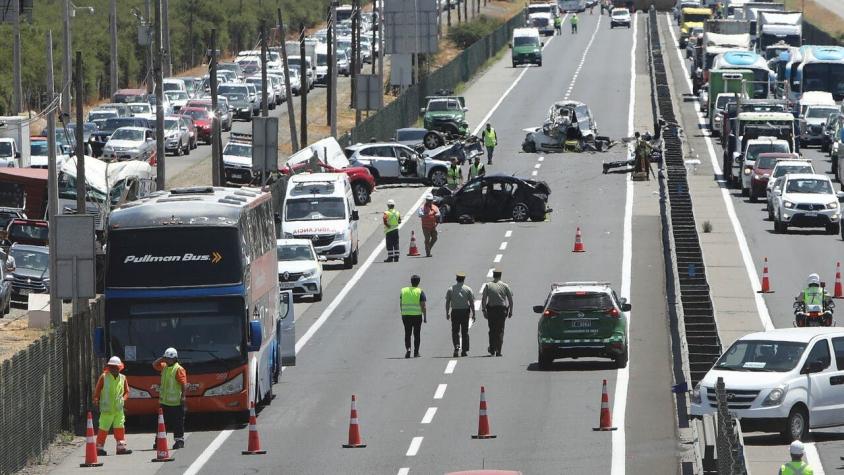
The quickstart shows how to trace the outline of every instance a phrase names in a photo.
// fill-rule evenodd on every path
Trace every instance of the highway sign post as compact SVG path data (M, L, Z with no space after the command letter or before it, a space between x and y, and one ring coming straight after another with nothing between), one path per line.
M51 251L56 253L56 275L51 277L51 287L56 286L56 297L62 299L84 299L96 297L95 261L96 257L95 246L95 219L94 215L79 214L75 215L57 215L51 225L56 227L56 235L62 237L51 244Z
M261 174L264 184L271 173L278 170L278 117L255 117L252 121L252 169L255 174Z

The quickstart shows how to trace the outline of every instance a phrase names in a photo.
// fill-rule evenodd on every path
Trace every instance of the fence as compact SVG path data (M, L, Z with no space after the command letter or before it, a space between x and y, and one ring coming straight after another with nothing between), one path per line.
M101 370L101 362L93 353L93 328L102 322L103 302L95 301L90 310L71 318L4 362L0 368L0 464L0 474L12 473L25 465L28 461L37 459L62 430L83 433L85 413L89 407L96 378Z
M523 26L524 18L523 14L517 14L490 34L465 49L449 62L421 79L419 83L409 87L392 102L349 131L349 133L340 138L339 142L343 146L362 141L367 141L373 137L379 140L388 140L396 128L412 126L419 118L420 109L426 105L425 97L441 89L453 89L457 84L467 81L491 58L510 41L513 29Z

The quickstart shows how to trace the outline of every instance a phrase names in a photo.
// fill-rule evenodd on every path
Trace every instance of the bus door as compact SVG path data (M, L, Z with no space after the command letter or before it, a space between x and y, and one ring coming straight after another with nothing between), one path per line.
M277 340L280 348L281 365L286 366L295 366L296 362L296 352L295 347L296 343L295 326L295 320L292 290L281 290L279 294L279 319Z

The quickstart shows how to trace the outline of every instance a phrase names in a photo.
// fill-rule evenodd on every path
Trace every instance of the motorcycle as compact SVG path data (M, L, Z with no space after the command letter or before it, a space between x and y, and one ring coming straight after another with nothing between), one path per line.
M834 325L833 315L835 306L834 301L824 298L824 303L807 305L803 302L800 296L797 296L793 305L795 318L795 326L800 327L814 327L821 326L828 327Z

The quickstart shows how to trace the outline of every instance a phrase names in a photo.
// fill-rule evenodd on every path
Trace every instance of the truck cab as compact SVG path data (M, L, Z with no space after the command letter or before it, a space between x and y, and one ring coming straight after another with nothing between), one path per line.
M0 138L0 167L18 167L18 159L20 158L21 154L15 140L11 138Z

